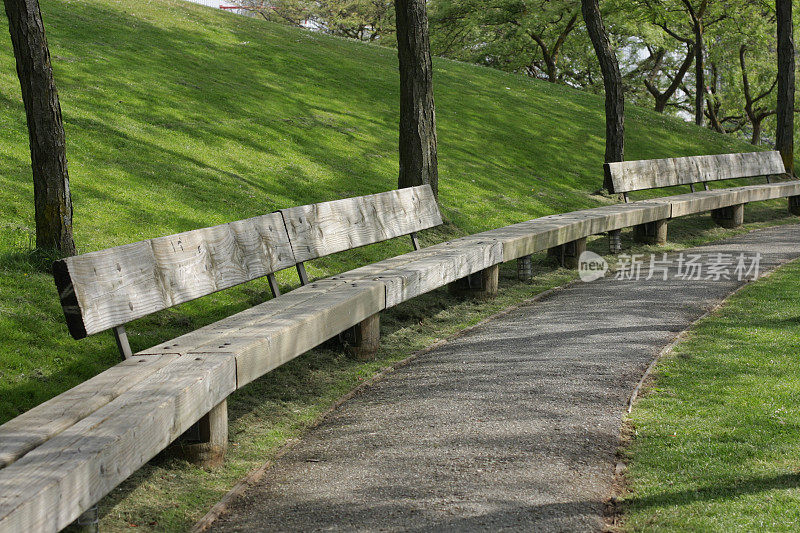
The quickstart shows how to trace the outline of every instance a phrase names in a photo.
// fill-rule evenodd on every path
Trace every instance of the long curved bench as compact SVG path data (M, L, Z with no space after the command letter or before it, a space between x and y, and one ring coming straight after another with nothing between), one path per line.
M497 266L514 258L523 262L533 253L548 250L562 262L573 267L589 235L613 233L627 227L645 228L688 213L723 209L752 201L789 196L792 213L798 214L799 181L791 181L717 190L611 205L536 219L419 249L414 232L441 224L438 208L428 186L283 210L274 214L65 259L55 265L55 275L70 332L77 338L112 328L125 360L114 367L0 426L0 531L55 531L62 529L179 436L194 428L202 444L194 444L199 454L220 458L227 441L226 397L235 390L333 336L355 326L356 347L370 353L376 346L377 315L384 309L444 285L487 298L497 290ZM129 320L262 276L269 276L275 298L168 342L131 355L123 327ZM303 263L339 251L411 233L414 251L309 284ZM303 286L282 296L272 273L296 265ZM749 157L748 175L778 174L773 154L765 153L760 167Z

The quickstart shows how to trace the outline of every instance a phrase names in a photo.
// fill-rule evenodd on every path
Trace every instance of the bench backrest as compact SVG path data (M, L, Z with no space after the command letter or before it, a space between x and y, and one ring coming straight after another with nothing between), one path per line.
M303 261L429 228L443 223L429 185L366 196L291 208L244 220L139 242L66 258L55 262L53 267L56 284L70 333L76 339L113 328L155 312L285 269Z
M440 225L442 220L435 198L429 185L423 185L376 194L284 209L280 211L284 218L296 262L303 262L345 250L383 241Z
M267 275L295 264L288 236L280 212L248 219L129 244L67 258L54 263L54 275L70 334L77 339L124 324L130 321L184 302Z
M769 151L660 159L605 163L605 171L613 186L613 193L626 193L632 191L721 180L785 174L785 168L779 152Z

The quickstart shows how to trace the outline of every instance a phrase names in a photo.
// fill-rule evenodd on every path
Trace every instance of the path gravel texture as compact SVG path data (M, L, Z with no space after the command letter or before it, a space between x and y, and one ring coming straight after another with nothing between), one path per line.
M232 502L227 513L213 524L213 531L595 531L604 528L603 511L614 477L619 430L630 394L655 356L680 332L744 283L737 280L676 280L678 254L670 254L673 264L665 282L661 273L646 281L649 255L638 282L607 277L590 283L576 283L542 300L530 302L414 360L344 404L273 465L265 477ZM718 254L732 254L735 263L740 253L760 253L761 274L800 255L799 226L783 226L758 231L683 253L702 253L701 265L720 261Z

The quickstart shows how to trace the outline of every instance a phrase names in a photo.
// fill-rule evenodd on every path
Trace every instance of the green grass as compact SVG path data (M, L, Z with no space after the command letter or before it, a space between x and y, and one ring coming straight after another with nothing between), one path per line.
M625 499L624 529L640 531L797 531L800 527L800 418L797 408L800 395L800 306L797 289L800 282L800 260L779 269L771 277L748 286L727 302L721 310L698 323L690 332L690 336L658 364L654 383L632 412L635 434L629 451L629 493Z
M392 189L397 181L397 79L396 52L228 14L176 0L42 0L42 4L64 116L75 213L76 243L84 252L261 214L279 208ZM564 87L455 62L435 60L435 74L442 204L446 225L422 236L429 243L540 216L600 205L613 200L591 193L602 185L603 98ZM173 530L185 528L242 475L296 436L334 400L380 368L502 308L573 276L540 266L543 274L532 284L514 283L507 267L502 295L492 303L461 302L439 291L392 309L383 320L384 348L376 363L358 364L343 358L335 345L316 350L237 393L231 400L233 448L225 468L210 473L165 458L142 470L104 503L104 529L126 528L128 523ZM0 192L0 423L93 376L119 360L110 335L100 335L78 342L69 338L45 259L32 252L32 188L24 113L8 38L0 41ZM641 109L628 108L626 156L631 159L740 151L752 148L733 139ZM128 326L133 349L143 349L269 298L266 283L262 279L137 321ZM325 276L410 250L407 240L399 239L318 260L308 266L311 276ZM705 216L670 225L679 247L732 234L714 227ZM783 202L748 207L748 228L787 221ZM295 273L287 270L278 276L285 290L297 285ZM4 17L0 17L0 34L8 35Z

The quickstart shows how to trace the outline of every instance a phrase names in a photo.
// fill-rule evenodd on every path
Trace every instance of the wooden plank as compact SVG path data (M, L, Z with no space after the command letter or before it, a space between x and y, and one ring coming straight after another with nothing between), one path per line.
M565 221L574 221L581 226L576 231L583 237L604 233L641 224L671 218L670 202L660 199L656 199L648 201L610 205L547 217L544 218Z
M456 250L425 258L380 273L375 279L386 283L387 307L391 307L417 296L434 290L503 262L502 244L498 241L478 241L473 245L464 247L460 250Z
M631 191L728 179L753 177L776 174L785 174L785 169L778 151L770 151L673 158L606 163L605 168L612 181L614 193L622 193Z
M442 224L441 215L429 185L401 189L372 195L302 206L281 210L288 232L296 261L301 262L418 231Z
M800 193L800 181L795 180L791 181L763 184L725 189L717 189L667 197L663 198L672 204L672 216L676 217L699 213L750 202L789 197Z
M114 327L149 314L268 274L292 266L295 262L281 214L272 214L149 240L67 258L54 263L54 275L70 333L76 339Z
M41 404L0 426L0 470L14 462L31 450L88 416L169 363L175 356L137 357L126 360L71 389Z
M65 527L165 447L231 393L235 388L235 361L232 357L198 356L177 358L89 416L55 436L0 472L0 531L22 531L55 532Z
M384 283L358 280L347 282L329 281L315 282L321 285L330 285L330 289L320 293L314 298L285 309L280 313L216 338L204 345L198 346L189 351L187 357L193 357L197 354L230 355L236 358L238 388L243 386L273 369L317 346L326 340L361 322L368 317L386 308Z
M136 355L181 354L187 354L206 344L215 342L225 336L234 334L241 329L266 322L281 314L286 313L292 308L309 300L315 300L338 285L343 285L346 281L341 281L337 283L324 283L315 282L287 293L278 298L269 300L228 317L140 352Z

